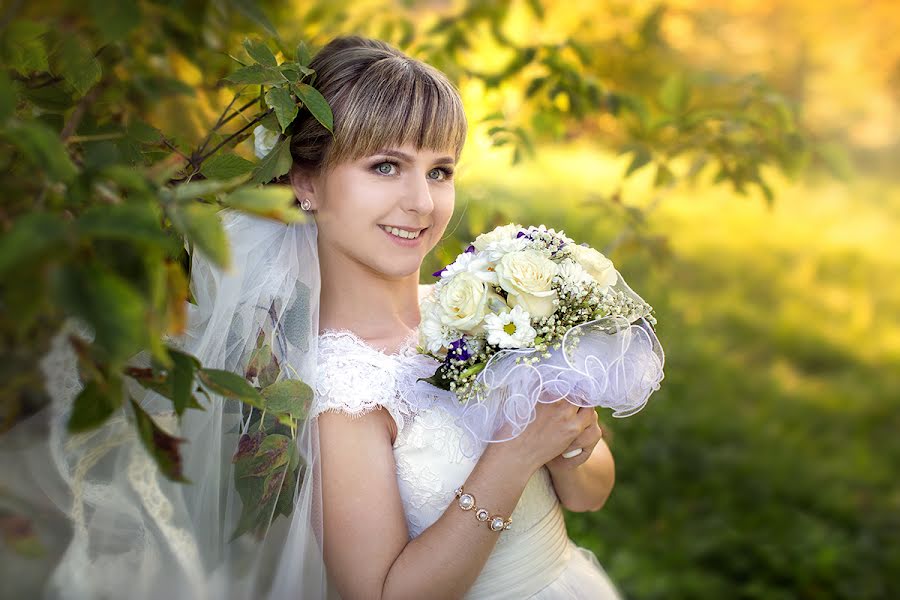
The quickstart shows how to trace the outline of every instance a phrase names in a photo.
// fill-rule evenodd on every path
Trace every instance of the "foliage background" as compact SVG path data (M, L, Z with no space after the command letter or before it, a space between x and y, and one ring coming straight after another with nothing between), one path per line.
M572 538L592 549L628 598L889 598L898 596L900 500L896 465L900 464L900 283L898 157L900 133L900 10L889 0L788 1L544 2L244 2L10 3L2 9L2 54L10 83L0 91L0 115L10 113L7 86L15 91L17 119L37 119L63 137L80 170L117 164L158 165L175 151L187 154L203 139L234 92L219 81L234 69L243 38L280 39L271 46L292 50L301 39L315 49L337 33L360 33L382 37L445 70L460 85L472 126L458 177L458 211L449 235L422 273L432 272L478 232L509 220L550 225L606 251L632 286L655 308L667 360L665 381L644 412L625 420L604 419L617 467L617 485L603 511L566 515ZM20 271L4 271L4 419L8 426L42 403L33 363L54 323L68 311L42 283ZM100 198L88 192L76 206L53 179L67 173L39 152L31 164L10 120L4 131L1 224L6 238L24 215L47 212L79 216ZM74 39L98 59L96 78L83 51L52 54L46 65L29 43L37 37L65 45ZM102 86L74 131L65 131L79 103L99 80ZM23 548L23 538L3 512L3 544ZM27 315L10 310L22 296L41 299ZM15 64L50 73L48 81L24 76ZM59 72L83 74L84 81L50 81ZM59 100L66 84L77 88L69 101ZM252 150L244 142L235 151L249 160ZM140 121L157 128L164 138L137 126ZM75 56L84 63L74 67L59 58ZM127 138L103 139L124 130Z

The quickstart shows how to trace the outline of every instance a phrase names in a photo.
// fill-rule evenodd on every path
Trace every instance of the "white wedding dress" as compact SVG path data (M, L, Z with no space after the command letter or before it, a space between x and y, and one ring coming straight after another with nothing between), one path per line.
M415 336L411 335L397 354L389 354L368 344L349 330L326 330L319 335L319 370L312 415L331 410L357 415L383 406L394 418L398 431L394 445L397 480L411 539L419 535L439 518L455 498L454 490L465 482L477 461L465 456L459 447L463 433L445 404L454 400L439 392L428 398L422 397L430 386L416 383L417 378L433 375L436 365L434 360L416 352ZM511 528L503 532L482 571L465 598L491 600L531 598L541 600L570 599L620 599L619 594L592 552L575 544L568 537L561 507L546 467L542 467L530 479L513 513Z

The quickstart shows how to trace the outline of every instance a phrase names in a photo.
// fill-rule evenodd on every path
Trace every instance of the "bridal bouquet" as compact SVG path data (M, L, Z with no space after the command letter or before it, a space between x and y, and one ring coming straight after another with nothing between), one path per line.
M433 275L440 278L421 306L418 351L441 362L434 375L423 380L442 389L453 391L462 404L485 402L500 389L505 389L504 399L513 404L493 411L511 414L530 410L541 392L567 396L586 406L604 406L616 409L614 416L625 416L641 409L662 378L663 353L652 326L657 324L651 307L629 288L607 256L586 245L578 245L561 231L539 226L508 224L478 236L454 262Z

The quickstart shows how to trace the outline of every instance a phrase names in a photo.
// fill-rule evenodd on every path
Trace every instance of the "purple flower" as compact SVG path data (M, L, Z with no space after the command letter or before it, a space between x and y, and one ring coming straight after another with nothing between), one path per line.
M432 273L432 276L437 277L442 277L444 272L447 270L447 267L443 267L442 269L436 272Z
M471 355L467 347L465 338L463 337L451 343L447 354L448 358L454 358L460 360L467 360Z
M476 250L477 249L473 246L475 245L469 245L465 251L465 253L474 253Z

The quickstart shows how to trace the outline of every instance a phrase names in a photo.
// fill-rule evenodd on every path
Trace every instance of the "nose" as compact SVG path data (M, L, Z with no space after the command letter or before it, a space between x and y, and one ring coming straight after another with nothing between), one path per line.
M404 198L403 206L404 210L425 215L430 214L434 208L434 204L431 187L428 178L423 176L421 177L412 177Z

